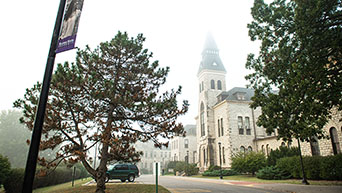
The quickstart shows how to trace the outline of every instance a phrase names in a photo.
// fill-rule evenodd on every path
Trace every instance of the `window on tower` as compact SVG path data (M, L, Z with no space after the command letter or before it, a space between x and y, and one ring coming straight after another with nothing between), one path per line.
M200 121L201 125L200 123L201 131L201 136L204 136L205 135L205 131L204 116L204 105L205 104L201 103L200 112Z
M222 90L222 84L220 80L217 81L217 86L218 90Z
M213 80L211 80L211 89L215 89L215 81Z

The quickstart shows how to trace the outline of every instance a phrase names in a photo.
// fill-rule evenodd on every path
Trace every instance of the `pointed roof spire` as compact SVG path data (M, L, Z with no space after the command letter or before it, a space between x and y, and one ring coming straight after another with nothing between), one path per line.
M219 54L219 50L215 41L211 33L209 32L208 31L202 54L202 60L200 64L198 73L200 73L202 70L207 69L221 71L226 72L226 71L220 58Z
M211 33L209 32L208 31L206 38L205 45L204 43L204 48L202 53L207 50L213 50L218 51L219 49L218 50L217 45Z

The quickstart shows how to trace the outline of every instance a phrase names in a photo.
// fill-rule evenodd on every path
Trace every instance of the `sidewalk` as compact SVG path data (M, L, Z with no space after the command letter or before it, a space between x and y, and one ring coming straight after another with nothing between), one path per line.
M281 183L277 184L254 184L253 187L257 188L261 188L263 189L280 191L284 192L297 193L342 193L342 186L331 186L311 185L306 185L290 184L286 184Z
M261 183L245 181L231 180L210 179L206 180L211 180L219 182L226 184L239 186L243 186L257 188L267 190L271 190L289 193L342 193L342 186L334 185L307 185L295 184L275 183ZM206 179L204 178L197 178L200 179Z

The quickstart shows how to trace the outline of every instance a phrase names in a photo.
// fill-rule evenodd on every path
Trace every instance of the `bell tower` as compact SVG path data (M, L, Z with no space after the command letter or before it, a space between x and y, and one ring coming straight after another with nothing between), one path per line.
M217 102L217 97L221 92L226 90L226 84L225 77L226 71L222 62L219 55L219 50L213 37L210 33L208 33L206 39L202 53L202 59L200 63L197 75L198 78L199 92L198 115L196 120L197 126L197 135L199 147L198 151L200 166L201 169L205 170L216 163L215 157L215 127L213 107Z

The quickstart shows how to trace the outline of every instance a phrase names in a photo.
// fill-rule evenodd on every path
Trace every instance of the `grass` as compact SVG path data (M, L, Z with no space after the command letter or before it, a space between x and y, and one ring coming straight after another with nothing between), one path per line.
M302 184L302 180L300 179L296 179L278 180L268 180L260 179L254 176L248 175L237 175L233 176L224 176L223 179L226 180L231 180L244 181L260 183L278 183L297 184ZM336 181L318 180L308 180L311 185L337 185L342 186L342 181ZM203 178L214 179L219 179L219 177L213 177L198 175L194 176L191 177Z
M71 187L71 182L53 186L41 188L34 190L33 193L91 193L95 192L96 188L96 186L95 185L87 186L82 186L82 184L84 184L92 180L93 179L89 178L85 180L79 180L75 181L74 187ZM154 193L156 188L155 185L147 184L133 184L129 183L125 184L113 184L107 183L106 186L106 193L137 193L135 192L144 193ZM158 186L158 192L161 193L170 193L168 190L161 186Z

